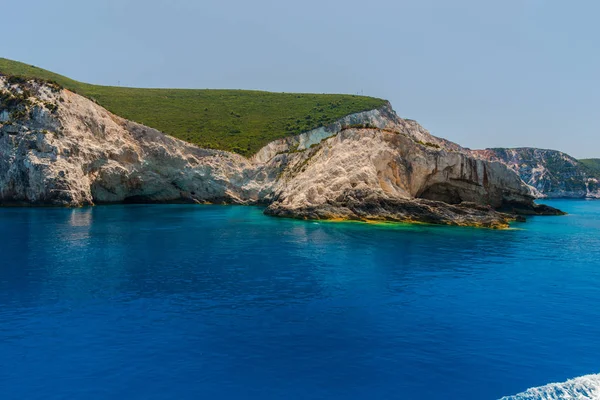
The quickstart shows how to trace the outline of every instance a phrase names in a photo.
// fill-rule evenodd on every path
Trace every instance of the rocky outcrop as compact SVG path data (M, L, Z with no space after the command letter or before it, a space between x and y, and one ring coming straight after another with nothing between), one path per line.
M348 116L333 124L296 136L272 142L250 159L229 152L202 149L147 127L119 118L86 98L42 82L15 82L0 76L0 203L79 206L102 203L135 202L180 202L254 204L268 205L267 214L297 218L407 221L462 225L502 227L515 218L514 212L547 213L534 205L530 189L504 164L475 158L460 146L433 136L414 121L399 118L388 105L378 109Z
M476 150L471 152L474 156L484 160L501 162L519 174L522 180L531 187L534 194L537 198L600 198L600 176L594 171L576 159L564 153L558 151L533 148L521 148L509 149L495 148L497 149Z
M377 220L410 220L409 214L414 220L429 221L436 218L438 222L474 225L461 210L447 206L442 214L442 205L474 204L485 207L489 210L501 208L508 203L533 204L529 190L515 174L508 171L504 165L475 159L464 153L421 144L413 138L409 127L399 125L393 130L361 128L344 129L340 133L289 161L276 187L276 198L266 211L270 214L314 218L372 219ZM438 217L427 217L429 209L438 209ZM409 203L415 204L412 208L406 208Z

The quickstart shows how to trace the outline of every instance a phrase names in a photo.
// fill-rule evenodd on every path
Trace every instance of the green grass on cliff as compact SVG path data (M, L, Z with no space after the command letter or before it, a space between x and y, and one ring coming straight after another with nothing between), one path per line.
M600 159L582 159L578 161L582 164L587 168L594 174L599 177L600 177Z
M232 151L248 156L253 154L272 140L297 134L329 124L346 115L380 107L386 102L376 98L350 95L277 93L241 90L149 89L103 86L82 83L40 68L11 60L0 58L0 74L54 81L65 88L92 99L110 111L124 118L138 122L199 146Z

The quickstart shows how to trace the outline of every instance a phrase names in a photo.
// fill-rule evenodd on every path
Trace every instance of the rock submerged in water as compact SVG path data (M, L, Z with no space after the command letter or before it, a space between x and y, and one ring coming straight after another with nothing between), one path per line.
M559 214L558 210L535 205L531 189L511 170L502 164L475 158L459 145L433 136L414 121L399 118L389 106L348 116L331 125L296 136L275 141L266 146L250 159L228 152L199 148L142 125L117 117L93 102L76 94L34 81L11 84L0 76L0 91L4 93L31 93L30 97L12 108L0 103L0 204L19 204L77 206L105 203L142 202L146 203L179 202L242 204L264 204L268 215L308 219L342 219L368 221L397 221L501 228L517 218L516 214Z
M498 212L490 207L482 206L475 203L464 202L456 205L452 205L437 201L418 199L384 199L378 196L371 197L362 193L348 193L342 201L335 203L297 209L281 208L278 203L274 203L266 209L265 213L269 215L299 219L352 220L367 222L406 222L461 226L474 226L498 229L508 227L510 222L524 220L517 215Z

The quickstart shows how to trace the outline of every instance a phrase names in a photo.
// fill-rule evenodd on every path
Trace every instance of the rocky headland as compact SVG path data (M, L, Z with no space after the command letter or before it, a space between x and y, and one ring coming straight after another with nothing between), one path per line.
M107 203L148 203L181 202L265 205L268 215L308 219L339 219L369 221L399 221L504 228L520 214L561 214L557 209L535 205L536 193L505 163L469 151L449 141L435 137L414 121L399 118L389 105L345 117L332 124L298 135L270 142L250 159L230 152L200 148L151 128L120 118L88 99L51 83L35 80L15 80L0 75L0 204L79 206Z
M537 198L589 198L596 199L600 198L600 173L583 162L560 151L534 148L516 148L512 149L499 148L471 151L475 157L490 161L501 162L517 173L526 184L530 187Z

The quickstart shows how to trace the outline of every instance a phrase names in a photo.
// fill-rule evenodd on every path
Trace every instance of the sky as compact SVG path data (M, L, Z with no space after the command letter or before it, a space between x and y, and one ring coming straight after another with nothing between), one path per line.
M2 1L1 5L0 56L32 64L88 83L142 87L217 88L257 89L280 92L355 93L388 99L401 117L416 119L432 133L471 148L504 147L540 147L564 151L578 158L600 157L600 23L600 2L593 0L494 0L308 0L298 1L274 0L53 0Z

